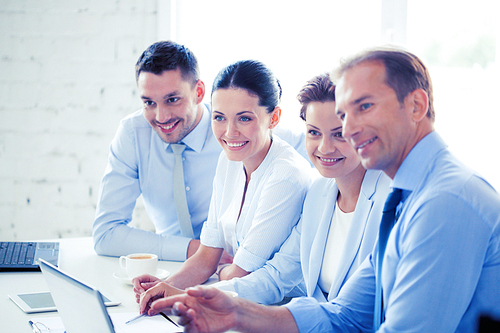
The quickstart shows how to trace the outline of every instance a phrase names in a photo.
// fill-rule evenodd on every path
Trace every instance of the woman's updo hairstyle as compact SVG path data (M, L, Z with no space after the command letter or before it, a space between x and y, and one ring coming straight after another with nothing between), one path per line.
M271 70L262 63L254 60L244 60L231 64L220 71L214 81L212 88L212 94L219 89L245 89L249 94L254 95L259 98L259 106L266 107L268 113L271 113L280 102L282 90L278 80L275 77Z

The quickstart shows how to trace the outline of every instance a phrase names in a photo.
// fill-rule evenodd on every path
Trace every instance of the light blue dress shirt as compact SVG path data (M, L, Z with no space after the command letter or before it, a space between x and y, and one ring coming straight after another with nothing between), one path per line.
M158 255L159 259L181 261L186 260L187 248L191 239L181 236L174 202L172 186L173 178L174 155L169 144L164 142L145 119L142 110L138 110L123 119L111 144L107 167L101 183L97 205L96 216L93 227L94 246L97 253L103 255L117 256L141 252L154 253ZM203 116L199 123L182 141L188 146L183 153L184 176L185 180L187 201L191 217L195 238L199 238L203 224L207 218L217 162L222 149L212 133L210 105L204 105ZM150 232L129 226L137 198L142 195L146 211L157 232ZM305 154L305 134L279 128L275 131L303 155Z
M308 192L305 200L301 219L281 248L262 268L242 278L219 282L213 286L222 290L235 291L241 297L264 304L270 304L279 302L297 286L306 290L306 294L322 302L326 301L323 291L318 284L326 245L338 194L338 188L334 179L320 177L315 180ZM389 191L390 178L379 171L368 170L364 176L355 210L342 253L342 257L328 293L329 300L335 298L341 288L362 262L373 250L381 219L382 209Z
M99 254L118 256L138 252L157 253L160 259L181 261L186 259L187 247L191 238L181 237L173 196L173 178L174 156L170 144L164 142L145 119L141 109L122 120L116 135L111 144L107 167L101 185L93 231L95 251ZM187 200L195 237L199 238L203 223L206 219L211 195L213 178L221 148L214 136L211 127L211 114L205 105L202 118L197 126L182 140L187 146L183 154L184 174ZM129 226L136 201L141 194L149 217L156 229L156 233L149 232Z
M453 157L438 134L433 132L420 141L405 159L397 172L392 185L403 190L403 201L398 208L401 214L389 237L385 254L382 275L386 319L378 332L476 332L478 317L483 314L500 318L500 197L488 183ZM375 261L377 250L375 249L341 290L339 296L330 303L320 303L311 298L296 299L286 305L293 315L301 332L337 331L370 332L372 327L375 292Z

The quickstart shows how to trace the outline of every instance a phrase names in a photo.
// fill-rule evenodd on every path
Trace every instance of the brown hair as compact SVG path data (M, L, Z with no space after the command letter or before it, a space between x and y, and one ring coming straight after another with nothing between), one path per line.
M417 89L423 89L427 94L429 99L427 116L433 121L435 120L435 113L433 105L433 92L431 79L428 70L420 59L409 52L400 49L385 47L387 48L380 48L370 49L342 62L338 69L334 71L334 78L339 79L344 75L347 70L362 63L370 61L378 61L384 64L386 72L386 84L394 90L399 102L402 104L407 95Z
M302 106L300 110L300 118L306 121L306 113L308 104L312 102L320 102L335 101L335 87L328 73L324 73L315 77L307 82L302 88L299 93L297 97Z

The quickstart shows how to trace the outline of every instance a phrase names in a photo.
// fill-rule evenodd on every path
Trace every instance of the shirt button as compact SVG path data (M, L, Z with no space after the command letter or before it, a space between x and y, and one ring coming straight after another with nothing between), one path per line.
M190 187L188 185L186 188L186 191L190 191Z
M185 157L183 157L182 160L185 161Z

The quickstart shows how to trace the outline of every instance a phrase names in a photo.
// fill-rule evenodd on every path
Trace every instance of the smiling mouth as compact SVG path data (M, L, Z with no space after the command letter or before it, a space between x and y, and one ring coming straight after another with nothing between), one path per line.
M319 159L323 162L328 163L332 163L340 161L344 159L344 157L340 158L326 158L320 157L318 156Z
M248 143L248 141L242 142L229 142L225 141L226 144L231 148L237 148L242 147Z
M175 122L169 125L158 124L159 127L165 130L169 130L173 128L178 122L178 121Z
M176 120L178 121L171 122L167 124L156 123L156 124L162 133L168 134L174 131L176 127L180 122L180 120Z
M358 149L362 149L369 144L373 142L378 138L376 137L375 137L371 139L366 141L355 148Z

